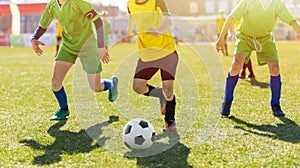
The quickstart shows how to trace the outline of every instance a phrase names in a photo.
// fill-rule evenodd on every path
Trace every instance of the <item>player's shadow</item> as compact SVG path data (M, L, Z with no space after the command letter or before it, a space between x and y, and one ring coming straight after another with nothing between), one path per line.
M270 84L269 86L269 83L263 82L261 82L254 78L249 79L251 80L245 80L248 82L253 86L256 86L262 88L269 88Z
M241 129L250 133L261 136L272 138L274 139L292 143L296 144L300 142L300 126L292 120L288 118L284 117L278 117L283 123L278 124L276 125L264 124L258 125L247 122L237 118L231 115L230 119L238 124L240 124L244 125L249 128L246 128L242 126L236 126L233 128Z
M82 129L78 132L74 132L67 130L59 130L66 124L67 120L60 121L51 126L48 130L48 134L53 137L55 137L55 141L49 145L44 145L36 141L31 139L27 140L22 140L19 142L31 147L33 149L46 152L42 155L36 156L35 155L33 163L35 165L48 165L62 161L61 160L61 154L67 154L86 153L91 151L96 148L102 147L109 138L104 136L100 137L102 133L102 127L106 127L110 124L119 120L118 116L110 116L108 121L105 121L99 124L94 125L86 129ZM97 142L94 141L97 140Z
M163 133L155 136L155 141L156 141L163 138L168 138L168 144L163 143L159 142L154 142L152 146L148 149L145 150L145 153L147 153L147 157L142 157L145 156L143 151L135 151L127 152L124 156L130 159L132 158L136 158L137 159L137 163L136 164L141 167L145 167L149 168L154 167L169 167L188 168L192 168L192 166L188 164L187 159L190 152L190 148L181 143L180 142L180 138L179 134L175 131L164 131ZM157 150L162 151L161 153L152 155L149 155L149 153L157 153ZM168 149L164 151L162 149Z

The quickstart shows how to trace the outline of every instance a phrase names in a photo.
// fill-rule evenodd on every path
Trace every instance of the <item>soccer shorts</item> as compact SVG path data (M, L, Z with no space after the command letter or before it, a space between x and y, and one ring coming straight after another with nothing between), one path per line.
M162 81L167 80L174 80L175 78L176 70L178 62L178 55L176 51L174 51L174 52L168 55L167 56L157 60L147 62L143 62L140 58L138 60L136 69L134 77L136 79L141 79L150 80L155 74L159 69L160 71Z
M73 54L65 50L64 51L64 47L61 47L55 60L57 61L58 60L69 62L74 64L76 61L76 60L78 56L82 64L83 69L86 73L91 74L100 73L102 70L102 63L98 54L94 52L86 52L88 51L79 52L79 55Z
M278 51L276 46L274 37L270 34L266 36L262 37L253 37L240 33L238 35L237 33L237 38L235 46L234 54L240 54L246 56L245 63L248 63L249 60L251 55L252 51L256 51L257 61L260 66L264 65L268 62L279 62L278 55Z

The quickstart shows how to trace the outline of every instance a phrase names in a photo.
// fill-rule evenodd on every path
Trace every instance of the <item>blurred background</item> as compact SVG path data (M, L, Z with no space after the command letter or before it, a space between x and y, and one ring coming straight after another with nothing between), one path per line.
M165 0L173 17L173 32L181 41L195 43L208 42L216 40L217 36L217 31L216 20L219 15L219 11L222 10L227 15L237 4L239 0L176 0L176 4L173 0ZM0 0L0 46L31 46L30 39L38 24L39 20L48 0L39 0L38 3L34 0ZM118 42L134 42L135 40L126 38L127 30L127 0L87 0L92 3L98 12L106 11L106 19L110 22L109 39L109 43L112 44ZM299 39L289 26L279 21L273 33L277 40L294 40ZM48 45L55 45L56 43L55 33L56 29L55 22L54 20L41 40ZM300 0L285 0L286 5L297 18L298 20L300 17ZM234 27L229 33L228 40L234 40L235 34ZM188 25L185 23L187 22L191 23Z

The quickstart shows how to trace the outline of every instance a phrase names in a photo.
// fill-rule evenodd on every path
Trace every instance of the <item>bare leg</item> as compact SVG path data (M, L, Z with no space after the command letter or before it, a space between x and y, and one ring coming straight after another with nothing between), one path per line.
M89 80L89 85L92 90L96 92L100 92L104 90L104 84L105 83L101 82L101 74L99 73L95 73L97 74L87 74L88 82Z
M73 63L62 61L58 60L58 62L57 60L54 66L54 70L52 78L52 90L55 91L59 91L62 87L62 83L67 73L71 67L72 67Z

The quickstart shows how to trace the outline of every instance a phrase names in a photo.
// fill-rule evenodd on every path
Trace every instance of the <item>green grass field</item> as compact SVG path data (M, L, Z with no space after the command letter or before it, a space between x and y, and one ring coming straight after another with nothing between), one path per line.
M136 62L135 44L119 44L110 48L111 62L105 66L101 77L108 78L114 74L118 75L120 82L120 97L114 104L107 101L107 93L92 93L88 87L79 64L75 65L65 79L64 83L68 96L71 113L67 121L57 122L48 121L58 107L51 90L51 78L53 70L55 47L44 47L44 56L38 57L30 47L0 48L0 84L1 88L0 97L0 167L147 167L176 167L180 168L189 167L300 167L300 116L299 112L300 90L300 48L298 42L282 43L278 42L282 80L282 107L286 114L286 118L277 118L272 116L269 104L270 95L268 70L266 66L257 67L255 56L253 56L254 70L257 80L240 80L235 92L235 99L232 109L232 119L220 118L218 109L222 100L225 77L232 61L232 55L226 57L217 55L212 46L202 45L186 46L182 45L177 48L181 58L176 76L175 91L177 98L177 110L176 119L178 123L178 135L168 137L162 130L164 126L163 118L160 114L158 101L134 93L131 88L131 84ZM143 117L150 121L154 126L159 138L153 145L159 147L153 155L146 152L145 157L138 157L124 146L121 139L122 128L129 120L138 117ZM160 85L160 76L155 76L150 82L156 85ZM229 50L232 51L232 43ZM111 123L109 118L114 119Z

